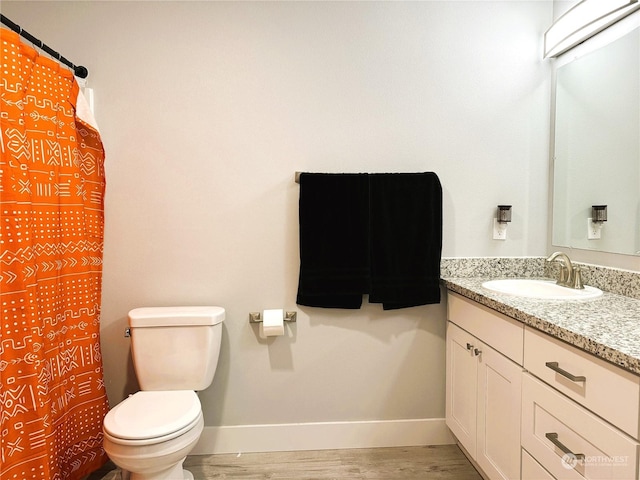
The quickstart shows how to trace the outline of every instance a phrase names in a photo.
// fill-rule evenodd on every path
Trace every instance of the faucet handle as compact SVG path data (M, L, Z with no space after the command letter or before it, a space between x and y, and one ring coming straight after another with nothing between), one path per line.
M584 289L580 267L574 265L573 270L573 285L572 285L574 289Z

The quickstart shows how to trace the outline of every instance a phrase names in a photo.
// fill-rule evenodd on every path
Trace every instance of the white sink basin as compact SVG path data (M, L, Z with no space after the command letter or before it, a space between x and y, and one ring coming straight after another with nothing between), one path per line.
M557 285L554 280L544 280L521 278L514 278L512 279L503 279L487 281L482 284L483 287L495 292L508 295L530 298L556 300L589 299L597 298L602 295L602 291L597 288L585 285L584 289L574 289Z

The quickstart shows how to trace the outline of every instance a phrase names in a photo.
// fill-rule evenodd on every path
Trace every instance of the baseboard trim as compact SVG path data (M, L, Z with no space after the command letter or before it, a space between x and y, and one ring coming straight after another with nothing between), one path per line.
M205 427L200 439L191 454L202 455L229 453L313 450L410 446L454 444L455 439L446 426L444 417L434 419L416 419L380 421L333 422L290 424L228 426L216 427Z

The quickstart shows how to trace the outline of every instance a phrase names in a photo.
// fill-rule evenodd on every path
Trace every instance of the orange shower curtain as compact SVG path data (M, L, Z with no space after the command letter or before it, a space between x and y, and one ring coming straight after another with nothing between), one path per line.
M0 28L3 61L0 73L0 166L1 174L0 207L0 306L2 313L0 328L0 480L41 480L80 479L107 461L102 446L102 420L108 409L103 377L99 338L103 236L104 155L100 138L90 119L86 121L79 118L83 103L77 102L78 86L71 72L22 43L18 34Z

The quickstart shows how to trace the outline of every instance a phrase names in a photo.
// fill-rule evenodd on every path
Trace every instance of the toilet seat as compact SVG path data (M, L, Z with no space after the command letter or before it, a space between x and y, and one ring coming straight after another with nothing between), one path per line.
M195 391L189 390L179 390L175 391L140 391L129 397L108 412L104 420L104 433L110 437L112 441L125 445L137 445L157 443L169 440L183 434L195 426L202 415L200 402Z

